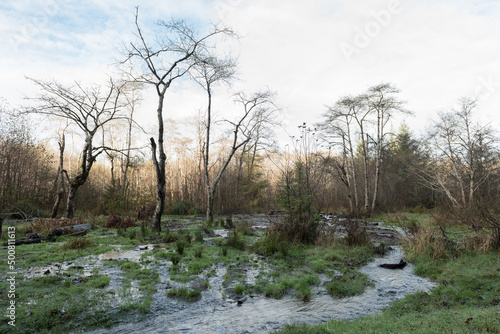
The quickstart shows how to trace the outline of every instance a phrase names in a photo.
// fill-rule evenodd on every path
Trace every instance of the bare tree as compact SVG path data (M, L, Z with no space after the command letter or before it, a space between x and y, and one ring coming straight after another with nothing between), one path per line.
M339 147L342 159L331 159L333 163L338 175L347 188L351 212L359 209L358 182L356 168L355 150L354 149L356 143L355 139L356 131L353 127L356 120L360 120L358 116L364 107L364 103L363 98L357 97L346 96L337 101L334 106L328 108L327 112L323 115L325 120L324 122L318 125L323 132L323 138L331 145L335 147ZM362 120L356 123L363 125Z
M231 147L226 157L224 158L221 166L212 179L210 177L211 166L210 163L210 137L213 123L211 104L211 86L209 84L205 86L208 97L208 102L206 118L206 134L204 146L203 158L207 198L207 205L206 218L208 222L213 221L213 208L215 195L218 183L226 170L232 158L239 149L250 142L262 125L272 119L272 115L276 109L273 103L273 94L268 91L255 93L249 97L243 93L239 93L235 94L235 102L243 108L239 116L232 120L225 120L225 123L230 125L232 134Z
M372 212L375 208L378 195L382 158L382 153L385 147L386 126L393 114L398 112L401 113L409 114L409 112L403 108L404 103L395 97L395 94L399 93L399 90L390 84L384 83L369 88L367 97L368 110L376 114L375 161L375 167L374 186L371 207Z
M429 149L433 157L433 161L423 170L419 174L427 187L445 194L455 208L470 208L475 198L478 189L488 178L495 165L497 154L494 146L495 140L492 129L487 125L473 122L473 112L477 105L475 101L464 97L460 102L460 108L451 112L439 114L438 118L430 129L428 136Z
M164 103L166 92L174 81L184 76L195 63L204 57L198 56L215 47L207 43L211 38L217 35L232 34L230 29L214 26L207 34L200 37L186 22L173 20L169 22L163 21L158 22L161 32L151 43L141 30L138 20L138 7L135 14L136 36L136 41L130 43L126 50L127 57L123 64L130 64L131 68L128 72L133 81L140 82L154 86L158 97L157 108L158 129L157 140L150 138L152 150L152 158L155 166L157 187L156 192L156 206L153 216L153 230L161 231L161 216L164 210L166 181L165 172L166 155L164 149L164 132L163 119ZM138 72L133 70L137 67L141 68Z
M59 163L57 172L56 177L54 181L55 195L55 199L51 214L51 218L57 217L58 212L60 204L67 191L66 188L66 183L70 183L68 174L64 167L64 162L65 142L66 144L65 136L65 132L69 124L67 123L65 127L59 131L58 135L59 157Z
M42 92L38 97L31 99L38 103L37 107L28 109L28 112L50 115L68 120L79 129L85 139L81 154L77 175L70 178L70 188L68 193L66 214L67 218L73 218L75 210L75 198L78 190L86 181L97 157L104 152L112 149L103 142L98 146L94 146L94 140L105 133L105 128L109 123L126 117L122 112L120 99L122 84L117 84L110 78L107 86L94 86L87 89L77 82L70 88L56 82L47 82L39 80L31 79L35 84L41 88Z

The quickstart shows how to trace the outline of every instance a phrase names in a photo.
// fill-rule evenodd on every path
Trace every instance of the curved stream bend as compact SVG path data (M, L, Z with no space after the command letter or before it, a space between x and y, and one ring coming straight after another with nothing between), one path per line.
M295 322L312 324L324 322L333 319L351 319L376 313L408 294L414 293L418 291L427 291L434 287L433 283L414 274L413 267L410 263L403 270L387 270L378 266L382 263L398 263L403 256L399 247L395 247L392 251L382 258L377 259L360 269L360 272L367 274L374 283L374 287L368 289L361 295L349 298L335 299L329 296L323 288L314 295L309 302L303 302L293 297L286 297L278 300L262 297L248 298L242 306L238 307L235 302L223 300L219 291L225 270L218 270L216 276L210 279L211 288L203 293L202 301L196 303L179 305L180 301L171 301L177 305L164 305L163 312L156 312L153 317L143 322L123 324L111 329L93 331L92 334L116 333L256 333L264 333L281 328L287 323Z

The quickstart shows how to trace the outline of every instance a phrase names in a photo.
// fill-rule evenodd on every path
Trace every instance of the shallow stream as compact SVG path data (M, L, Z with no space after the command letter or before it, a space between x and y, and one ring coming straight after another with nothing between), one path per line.
M160 282L151 309L151 316L143 322L122 324L110 329L105 329L88 332L93 334L116 333L263 333L282 328L288 322L315 324L334 319L351 319L376 313L408 294L420 291L428 291L434 286L431 282L414 274L411 263L401 270L390 270L379 267L380 263L398 263L403 256L399 247L395 247L386 256L376 259L359 270L367 275L374 283L374 287L368 288L362 295L340 299L333 299L323 287L316 289L309 302L303 302L294 297L287 297L277 300L261 296L249 297L242 305L237 305L236 301L223 298L221 287L226 268L222 266L217 267L215 276L209 278L210 288L202 293L201 301L191 303L166 297L166 288L178 284L170 281L168 269L155 268L160 274Z

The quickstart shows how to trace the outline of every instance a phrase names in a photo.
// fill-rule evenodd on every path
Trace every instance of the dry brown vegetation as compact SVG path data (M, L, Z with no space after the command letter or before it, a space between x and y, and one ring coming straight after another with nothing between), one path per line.
M34 223L29 224L26 230L27 233L37 233L48 234L57 228L76 225L85 224L85 222L81 219L69 219L65 218L57 219L46 219L40 218L33 222ZM68 231L63 233L71 233L71 230L67 230Z
M112 216L109 216L105 223L104 222L103 227L108 228L112 228L125 229L136 226L135 221L130 217L123 217L114 215L110 215Z

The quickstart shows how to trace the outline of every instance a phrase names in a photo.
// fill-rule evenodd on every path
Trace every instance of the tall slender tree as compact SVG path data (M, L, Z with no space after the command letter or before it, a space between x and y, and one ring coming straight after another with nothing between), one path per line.
M166 92L171 86L173 82L187 74L191 67L204 58L204 54L216 47L208 42L217 35L233 34L232 29L215 26L207 33L200 36L189 24L182 20L158 21L158 32L155 38L148 38L140 28L139 19L139 11L137 7L135 15L136 39L125 48L126 58L123 63L131 66L125 69L131 80L148 84L154 87L158 98L156 111L158 123L157 139L150 138L152 157L156 174L156 207L153 215L152 228L157 231L161 231L161 216L164 210L166 192L165 188L166 184L165 167L167 157L164 148L164 107Z

